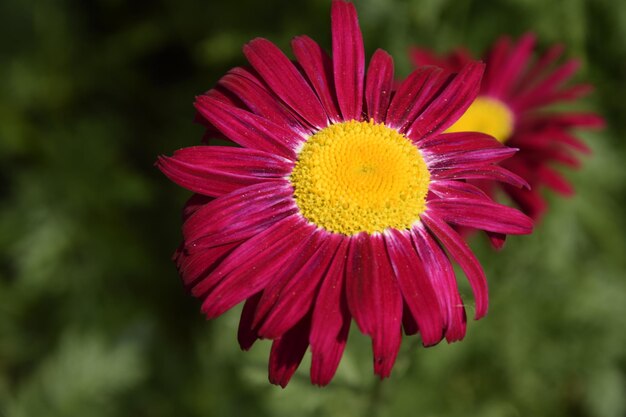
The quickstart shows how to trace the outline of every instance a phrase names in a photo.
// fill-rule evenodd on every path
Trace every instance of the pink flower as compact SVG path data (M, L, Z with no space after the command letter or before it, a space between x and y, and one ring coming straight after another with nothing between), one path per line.
M243 48L251 68L234 68L218 82L218 86L197 98L195 106L210 128L239 146L198 146L179 150L171 157L160 157L156 165L173 181L195 193L184 210L183 242L174 257L183 280L194 296L203 299L202 311L212 319L245 300L237 336L242 349L249 349L258 338L273 339L269 363L270 382L286 386L309 346L312 354L311 381L323 386L332 379L344 350L352 319L372 340L375 372L382 377L390 375L404 331L407 336L420 332L424 346L436 345L444 336L450 342L464 338L466 327L465 311L447 252L464 269L475 295L477 320L487 314L487 283L480 263L451 225L474 227L496 234L530 234L533 222L517 210L496 203L465 179L500 180L518 187L527 185L522 179L496 164L516 152L481 133L443 133L467 110L477 93L484 65L471 61L454 77L432 67L418 68L393 92L393 61L387 53L377 49L366 71L363 43L354 5L341 1L332 2L332 58L310 38L302 36L293 39L294 63L269 41L256 38Z
M547 207L541 192L544 186L566 196L573 194L573 187L553 167L558 164L576 168L581 164L573 151L589 152L588 147L573 135L573 129L602 127L604 123L602 118L593 113L547 110L548 106L574 101L590 92L593 86L587 84L573 84L568 83L579 67L578 60L570 60L560 64L556 64L563 51L562 45L555 45L534 61L532 57L536 38L531 34L526 34L515 43L506 37L499 38L484 55L486 69L478 97L468 111L449 131L471 130L490 134L503 143L520 151L500 165L523 178L530 184L531 189L520 189L504 183L500 186L525 213L534 219L539 219ZM470 53L461 48L441 57L426 49L413 48L410 53L415 65L435 65L455 73L472 59ZM493 196L497 186L492 183L477 183L488 195Z

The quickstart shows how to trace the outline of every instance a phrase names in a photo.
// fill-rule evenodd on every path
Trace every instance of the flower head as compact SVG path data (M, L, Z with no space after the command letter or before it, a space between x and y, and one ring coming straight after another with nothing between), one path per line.
M444 337L450 342L464 338L466 326L465 311L448 254L457 261L469 279L475 298L477 320L487 313L487 285L481 265L451 225L469 226L497 234L529 234L533 222L517 210L496 203L465 179L497 180L524 187L525 182L496 164L516 152L481 133L443 133L465 112L477 94L484 65L471 61L453 76L433 67L417 69L393 92L393 59L381 49L375 52L366 71L362 39L354 5L339 0L332 3L332 58L310 38L303 36L293 39L294 63L269 41L255 38L243 48L252 68L234 68L212 90L198 97L195 106L208 125L238 146L199 146L179 150L171 157L160 157L158 167L173 181L195 193L184 210L183 243L174 257L183 280L195 296L203 299L202 311L212 319L245 300L238 332L239 345L246 350L259 338L273 339L269 365L270 381L285 387L309 346L312 354L311 381L322 386L330 381L339 365L353 317L360 330L372 338L375 372L382 377L390 375L404 332L408 335L420 333L423 345L435 345Z
M520 150L513 157L505 161L501 165L525 179L530 185L531 189L520 189L503 183L502 188L523 211L536 220L546 210L546 203L540 192L544 186L564 195L573 194L573 187L553 168L557 163L575 168L579 166L579 160L573 151L589 152L588 147L573 135L572 130L576 128L591 128L603 126L603 120L595 114L548 110L548 107L573 101L589 93L593 88L587 84L570 85L568 82L580 66L577 60L572 60L556 65L564 49L556 44L535 61L532 57L536 38L531 34L526 34L513 44L509 38L501 37L484 55L486 67L479 95L462 118L449 128L447 132L477 131L491 135L501 142ZM411 55L416 65L436 65L451 72L455 72L472 59L468 51L461 48L441 57L425 49L412 48ZM482 183L481 188L491 196L495 190L494 185Z

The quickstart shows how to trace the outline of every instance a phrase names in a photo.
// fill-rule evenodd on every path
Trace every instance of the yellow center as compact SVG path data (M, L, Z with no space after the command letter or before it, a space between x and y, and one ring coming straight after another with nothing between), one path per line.
M431 176L417 147L396 130L373 122L349 121L328 126L309 138L300 152L290 177L296 203L302 215L311 222L331 232L352 235L365 231L370 234L383 231L387 228L406 229L411 227L425 209L425 201Z
M510 136L513 130L514 120L513 114L509 108L499 100L483 96L479 96L457 122L446 131L447 133L454 132L462 132L469 131L485 133L490 135L497 139L499 142L504 143Z

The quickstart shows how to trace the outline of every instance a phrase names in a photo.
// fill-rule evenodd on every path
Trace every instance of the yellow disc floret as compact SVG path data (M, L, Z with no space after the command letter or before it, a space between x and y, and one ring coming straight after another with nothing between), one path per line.
M445 132L462 132L469 131L485 133L490 135L497 139L499 142L504 143L510 136L513 130L514 120L514 116L511 110L502 102L496 99L479 95L459 120Z
M352 235L362 232L372 233L381 232L388 228L409 229L425 209L425 202L430 179L429 171L417 147L399 132L384 125L371 122L349 121L328 126L309 138L299 153L297 161L290 177L296 203L302 215L312 223L331 232Z

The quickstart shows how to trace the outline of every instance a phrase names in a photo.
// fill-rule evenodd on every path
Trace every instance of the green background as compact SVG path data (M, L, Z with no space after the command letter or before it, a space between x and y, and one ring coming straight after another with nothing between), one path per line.
M61 0L0 1L0 317L0 417L74 416L398 416L571 416L616 417L626 415L626 283L625 172L626 3L609 0L558 0L441 1L357 0L368 56L379 46L394 54L399 76L408 74L407 47L416 43L443 51L462 42L478 52L503 32L517 36L529 29L537 32L542 46L564 41L570 55L584 60L578 80L591 80L598 89L581 107L601 112L608 120L606 131L581 134L594 151L579 172L567 172L578 192L569 200L549 195L551 210L532 236L511 238L503 252L495 253L479 238L472 243L489 276L491 299L489 316L470 325L464 342L425 349L406 339L391 378L379 384L373 375L368 340L354 331L335 380L325 389L309 386L307 358L286 390L271 386L265 378L269 342L257 343L249 353L240 352L235 337L239 309L209 323L199 313L199 303L184 292L170 257L180 238L180 209L188 193L167 181L153 166L156 156L199 143L203 128L192 123L194 96L210 88L229 68L244 63L241 45L255 36L267 37L285 49L291 37L305 32L330 49L329 1L183 1ZM470 316L473 312L471 296L462 274L460 280Z

